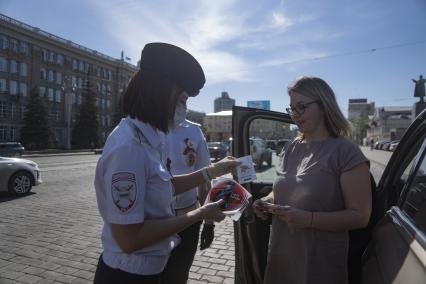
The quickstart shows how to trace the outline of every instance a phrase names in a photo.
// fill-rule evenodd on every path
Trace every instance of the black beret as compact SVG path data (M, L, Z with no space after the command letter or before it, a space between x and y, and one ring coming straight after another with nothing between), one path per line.
M187 92L189 96L196 96L205 83L205 77L202 68L196 59L190 54L184 50L176 46L165 43L150 43L145 45L142 51L140 66L141 70L157 73L165 76L174 81Z

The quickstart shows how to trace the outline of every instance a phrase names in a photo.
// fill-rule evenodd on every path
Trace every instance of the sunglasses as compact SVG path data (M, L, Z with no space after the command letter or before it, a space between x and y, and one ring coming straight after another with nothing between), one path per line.
M313 101L305 103L299 103L294 106L295 107L290 107L286 108L286 110L289 115L293 115L296 113L299 115L301 115L305 112L309 105L316 103L320 103L318 102L320 101L317 100Z

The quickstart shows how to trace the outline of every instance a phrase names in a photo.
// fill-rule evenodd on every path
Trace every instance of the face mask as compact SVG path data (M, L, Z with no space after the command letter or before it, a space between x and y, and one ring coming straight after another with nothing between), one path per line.
M175 111L173 122L174 126L177 127L185 120L186 116L186 108L179 105L177 105Z

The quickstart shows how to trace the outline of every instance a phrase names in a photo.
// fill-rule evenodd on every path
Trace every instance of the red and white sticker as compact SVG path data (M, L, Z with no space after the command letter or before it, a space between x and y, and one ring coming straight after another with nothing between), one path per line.
M121 172L113 174L112 179L111 194L112 192L112 199L114 203L120 211L124 213L129 211L135 203L137 195L137 188L135 176L133 173L127 172Z

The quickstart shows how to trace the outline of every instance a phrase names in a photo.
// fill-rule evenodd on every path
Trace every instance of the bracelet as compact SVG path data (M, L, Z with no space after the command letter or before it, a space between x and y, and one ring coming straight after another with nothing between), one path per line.
M210 182L211 180L211 179L208 173L207 168L208 167L204 168L201 170L201 172L206 183Z
M311 212L311 219L310 224L310 228L312 228L313 222L313 220L314 212Z

